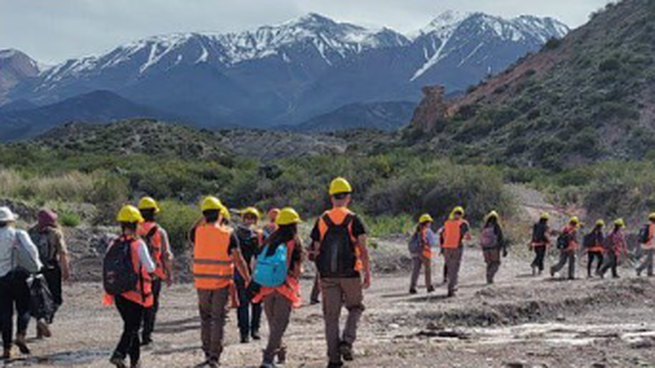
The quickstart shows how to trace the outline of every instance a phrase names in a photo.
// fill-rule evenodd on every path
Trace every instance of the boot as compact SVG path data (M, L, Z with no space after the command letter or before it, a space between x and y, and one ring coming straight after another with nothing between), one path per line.
M125 362L125 359L115 355L110 360L110 364L112 364L118 368L127 368L127 366Z
M43 319L39 319L36 326L37 330L37 338L41 338L45 337L46 338L50 338L52 335L49 326L45 320Z
M417 294L417 290L415 288L411 288L409 291L410 296L411 295L413 295Z
M349 362L354 360L354 356L353 352L352 345L342 341L339 347L339 351L344 361L345 361Z
M15 343L21 353L22 354L26 355L30 355L31 353L30 349L27 347L26 340L26 336L23 332L22 334L17 334L16 337Z

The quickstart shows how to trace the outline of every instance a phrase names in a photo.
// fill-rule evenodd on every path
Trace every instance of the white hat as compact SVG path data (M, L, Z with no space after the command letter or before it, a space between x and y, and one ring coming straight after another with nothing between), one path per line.
M13 213L9 207L0 207L0 222L15 222L19 216L14 213Z

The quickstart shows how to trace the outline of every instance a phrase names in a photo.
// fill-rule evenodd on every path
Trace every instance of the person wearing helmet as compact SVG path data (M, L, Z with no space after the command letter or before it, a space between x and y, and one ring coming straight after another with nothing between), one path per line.
M301 306L302 302L300 291L300 277L302 272L303 248L301 240L298 234L298 224L302 222L300 217L294 209L288 207L281 210L276 219L278 227L265 241L263 253L260 257L272 257L281 246L286 247L286 258L287 262L286 279L280 286L261 287L257 295L253 298L253 302L263 303L265 312L269 327L269 339L263 354L263 361L260 368L270 368L275 367L275 357L280 365L286 363L286 347L283 342L283 337L289 323L292 310Z
M487 268L486 271L486 278L487 284L493 284L495 276L498 271L501 264L501 251L503 257L507 257L507 245L500 222L499 215L496 211L492 211L485 217L485 223L480 236L480 243Z
M37 273L42 267L37 249L27 232L15 228L15 224L18 218L8 207L0 207L0 325L3 347L2 361L12 359L13 320L14 312L17 312L17 331L15 343L22 354L31 354L25 338L30 318L30 290L27 281L31 273Z
M533 225L532 238L530 245L535 254L535 258L531 264L532 276L541 275L544 269L544 262L547 249L550 243L549 235L550 229L548 224L550 216L547 212L543 212L540 216L539 221Z
M152 259L146 243L138 237L138 227L144 220L139 210L134 206L126 205L118 212L117 221L120 225L121 231L120 235L110 243L105 258L105 264L111 264L107 257L117 254L125 254L117 250L124 248L129 255L134 272L138 277L139 281L135 284L134 289L109 297L108 305L113 301L123 321L123 332L109 362L119 368L126 368L125 358L129 355L131 367L140 367L141 346L139 336L139 331L141 327L145 310L153 306L152 281L151 274L155 271L156 265Z
M342 367L344 361L354 360L353 345L356 339L357 326L365 308L363 302L363 290L370 288L371 280L366 228L359 217L348 209L351 200L352 188L349 182L343 178L336 178L331 182L329 193L333 208L322 215L317 221L312 231L311 236L313 242L309 252L311 260L315 261L320 277L320 285L323 296L323 312L328 350L329 368ZM348 310L348 317L343 333L340 334L339 319L343 305Z
M655 241L653 240L655 236L655 213L651 213L649 216L649 223L641 230L640 237L641 238L639 242L642 248L645 257L641 264L638 265L636 269L637 276L641 276L644 270L647 270L647 275L652 278L653 274L653 261L655 253Z
M597 265L595 271L596 275L603 265L604 239L603 230L605 226L605 222L602 220L598 220L590 233L586 234L583 240L583 245L588 255L587 270L587 277L592 279L593 275L592 271L593 263L597 258Z
M262 228L263 232L264 238L266 238L270 236L277 228L276 219L280 212L280 209L276 208L272 208L268 211L267 215L268 223Z
M613 278L619 278L618 271L618 261L621 254L627 254L627 244L623 230L625 227L625 223L623 219L617 219L614 223L614 229L608 235L605 244L605 261L598 273L603 279L608 270L611 269Z
M224 215L226 207L215 197L210 196L203 199L200 206L203 216L203 220L199 222L191 229L189 237L193 246L193 268L194 284L198 294L198 301L201 324L201 332L202 348L206 359L202 364L213 368L218 367L223 349L224 328L228 312L230 298L235 293L234 286L235 268L243 278L246 285L250 284L250 272L241 253L238 239L234 231L224 224Z
M468 222L464 218L465 213L463 207L458 206L454 208L444 226L441 236L441 242L444 254L445 262L445 266L447 270L448 290L447 297L454 297L457 291L458 277L463 251L464 240L470 240L470 227Z
M63 232L58 223L58 216L54 211L44 208L37 213L37 223L28 232L31 239L39 251L39 256L43 265L42 274L43 275L54 302L54 310L51 316L47 318L39 318L37 321L37 339L51 336L50 325L53 321L56 311L60 308L63 303L62 290L62 283L68 280L70 276L70 268L67 248Z
M169 288L173 282L173 257L168 234L164 228L156 222L156 216L161 211L158 204L152 197L143 197L138 204L138 208L145 221L140 224L137 233L145 242L148 247L151 256L156 266L156 268L152 276L153 306L144 310L144 317L141 344L146 346L152 343L152 334L155 328L156 316L159 309L159 300L163 281Z
M550 271L551 277L554 277L556 273L560 272L568 263L568 279L571 280L575 279L575 269L576 255L578 248L578 231L581 226L581 223L578 217L572 217L567 225L563 228L558 240L558 247L560 250L560 255L559 262L555 265L551 267Z
M242 275L238 271L235 274L235 281L239 302L239 306L237 309L238 325L240 332L241 343L248 343L251 336L255 340L260 340L260 336L259 331L262 311L262 307L260 303L251 303L248 287ZM241 223L236 229L237 237L239 241L241 252L251 274L256 257L259 253L264 241L264 237L262 232L256 228L261 213L254 207L249 207L241 211Z
M410 282L410 294L417 294L416 288L418 279L420 273L421 267L425 267L425 283L428 293L432 293L435 290L432 284L432 273L431 269L432 257L432 248L437 247L437 236L431 228L434 222L432 216L428 214L424 214L420 218L409 245L409 249L413 267Z

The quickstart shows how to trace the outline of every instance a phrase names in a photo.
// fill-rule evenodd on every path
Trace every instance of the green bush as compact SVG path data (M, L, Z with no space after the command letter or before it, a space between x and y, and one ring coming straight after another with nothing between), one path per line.
M68 210L58 210L58 216L59 222L62 226L67 227L73 228L79 226L82 220L80 216L76 213L72 211Z
M174 252L178 254L184 252L188 246L188 232L192 227L201 217L201 213L197 206L193 205L189 205L173 200L164 200L159 203L161 211L158 215L157 220L168 233L171 246Z

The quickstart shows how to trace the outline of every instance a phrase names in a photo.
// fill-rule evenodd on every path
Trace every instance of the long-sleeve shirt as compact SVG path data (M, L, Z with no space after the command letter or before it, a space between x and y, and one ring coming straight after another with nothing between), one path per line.
M27 267L29 272L36 272L43 267L39 259L38 250L31 240L27 232L10 227L5 227L0 229L0 277L3 277L18 267L18 256L14 252L14 247L20 247L19 251L24 260L30 265L22 265Z
M156 265L152 259L149 253L147 246L143 240L138 240L139 246L138 252L139 258L140 263L145 269L148 273L152 273L156 270Z

